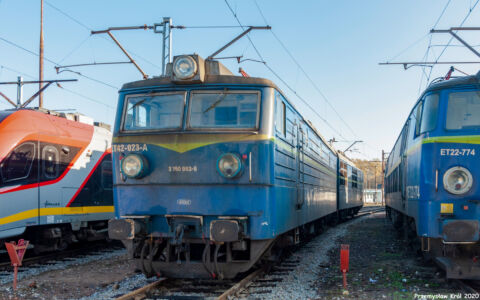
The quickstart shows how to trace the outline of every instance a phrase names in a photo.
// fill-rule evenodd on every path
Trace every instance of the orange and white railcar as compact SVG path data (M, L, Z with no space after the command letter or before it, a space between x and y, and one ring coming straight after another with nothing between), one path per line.
M113 217L112 171L111 156L111 133L108 127L80 114L68 114L36 109L0 110L0 241L6 241L21 236L31 241L38 251L63 249L71 243L79 241L96 239L104 237L108 219Z

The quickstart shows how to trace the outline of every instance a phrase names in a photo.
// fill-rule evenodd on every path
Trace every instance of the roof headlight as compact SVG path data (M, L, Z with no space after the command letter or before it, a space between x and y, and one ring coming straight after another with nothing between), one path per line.
M180 56L175 59L175 60L173 64L173 71L175 75L178 79L183 79L181 80L189 79L195 76L197 72L197 64L195 60L190 56Z
M233 178L237 176L240 172L242 169L242 164L241 160L236 154L230 153L225 153L221 155L217 161L217 169L218 171L223 177L228 178Z
M473 178L470 172L465 168L457 166L451 168L446 171L443 178L444 188L449 192L456 195L466 194L471 188L473 183Z
M144 156L137 154L127 154L121 161L121 167L122 173L126 176L130 178L135 178L137 179L143 177L147 173L148 169L148 164L146 159Z

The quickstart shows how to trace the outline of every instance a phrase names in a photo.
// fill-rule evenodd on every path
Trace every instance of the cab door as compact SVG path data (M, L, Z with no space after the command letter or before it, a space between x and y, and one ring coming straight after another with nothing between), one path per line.
M39 143L35 140L30 140L17 145L6 157L0 164L0 173L1 177L0 186L0 238L23 233L26 226L38 225L39 221L39 195L38 166L39 162L38 157L38 149Z
M60 146L55 144L42 142L40 145L40 152L39 175L41 181L41 185L39 189L40 203L40 208L48 212L40 219L41 224L47 224L60 223L66 221L62 219L64 218L62 208L64 204L62 200L62 189L61 187L62 183L57 180L61 174L60 159L61 150Z

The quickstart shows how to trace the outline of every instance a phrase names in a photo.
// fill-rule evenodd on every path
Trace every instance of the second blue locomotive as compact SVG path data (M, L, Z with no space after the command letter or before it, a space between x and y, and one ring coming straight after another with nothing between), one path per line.
M447 278L480 279L480 245L479 241L480 197L480 165L478 157L480 153L480 72L475 76L467 76L433 83L424 92L416 103L407 120L388 159L385 176L385 186L387 213L398 228L403 227L407 235L413 237L425 254L437 261L445 269Z
M281 247L298 243L302 237L317 232L327 222L337 220L340 210L342 216L354 215L362 206L361 188L363 175L345 158L340 160L336 151L329 146L309 121L305 120L272 82L265 79L235 76L217 61L203 59L197 55L176 56L168 67L167 76L125 84L121 90L113 138L114 194L117 219L109 222L110 237L124 242L131 256L146 275L162 274L167 277L218 277L231 278L249 269L260 260L274 258Z

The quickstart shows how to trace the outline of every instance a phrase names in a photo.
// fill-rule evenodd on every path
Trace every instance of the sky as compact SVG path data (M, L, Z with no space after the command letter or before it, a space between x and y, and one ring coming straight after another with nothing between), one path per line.
M443 76L449 71L450 65L437 65L433 68L412 67L405 71L401 65L381 66L379 62L440 61L480 61L474 54L454 40L446 47L450 39L449 34L429 34L431 28L444 29L459 26L480 26L480 0L415 0L393 1L378 0L360 1L356 0L316 1L253 0L172 1L148 0L139 1L111 0L96 1L92 0L73 1L44 0L45 79L78 79L78 81L62 83L60 87L52 85L44 92L44 107L54 110L73 110L110 125L114 122L119 88L125 83L142 79L141 74L130 64L68 68L57 74L54 66L98 62L126 61L127 59L106 35L91 35L90 31L116 26L152 25L161 22L164 17L171 17L174 25L183 25L191 28L173 30L173 55L197 53L205 58L243 31L240 27L219 28L192 28L198 26L239 26L234 13L242 25L261 26L270 25L273 29L252 31L247 38L243 38L225 51L219 56L240 56L248 60L238 64L235 59L221 61L235 74L241 66L250 76L267 78L276 83L304 116L311 121L327 140L335 138L337 149L344 150L355 141L363 141L353 146L347 153L351 158L380 159L382 150L390 151L413 105L430 80ZM0 0L0 82L16 81L17 76L23 76L24 80L38 80L38 68L40 0ZM150 30L114 32L116 37L149 76L158 76L161 72L161 36ZM466 41L480 49L480 36L478 32L459 32ZM460 64L455 67L468 74L477 74L480 64ZM16 86L0 85L0 91L12 99L16 100ZM25 85L24 100L38 91L38 85ZM0 100L0 109L10 108L8 102ZM458 70L452 75L463 75ZM31 105L39 106L36 99Z

